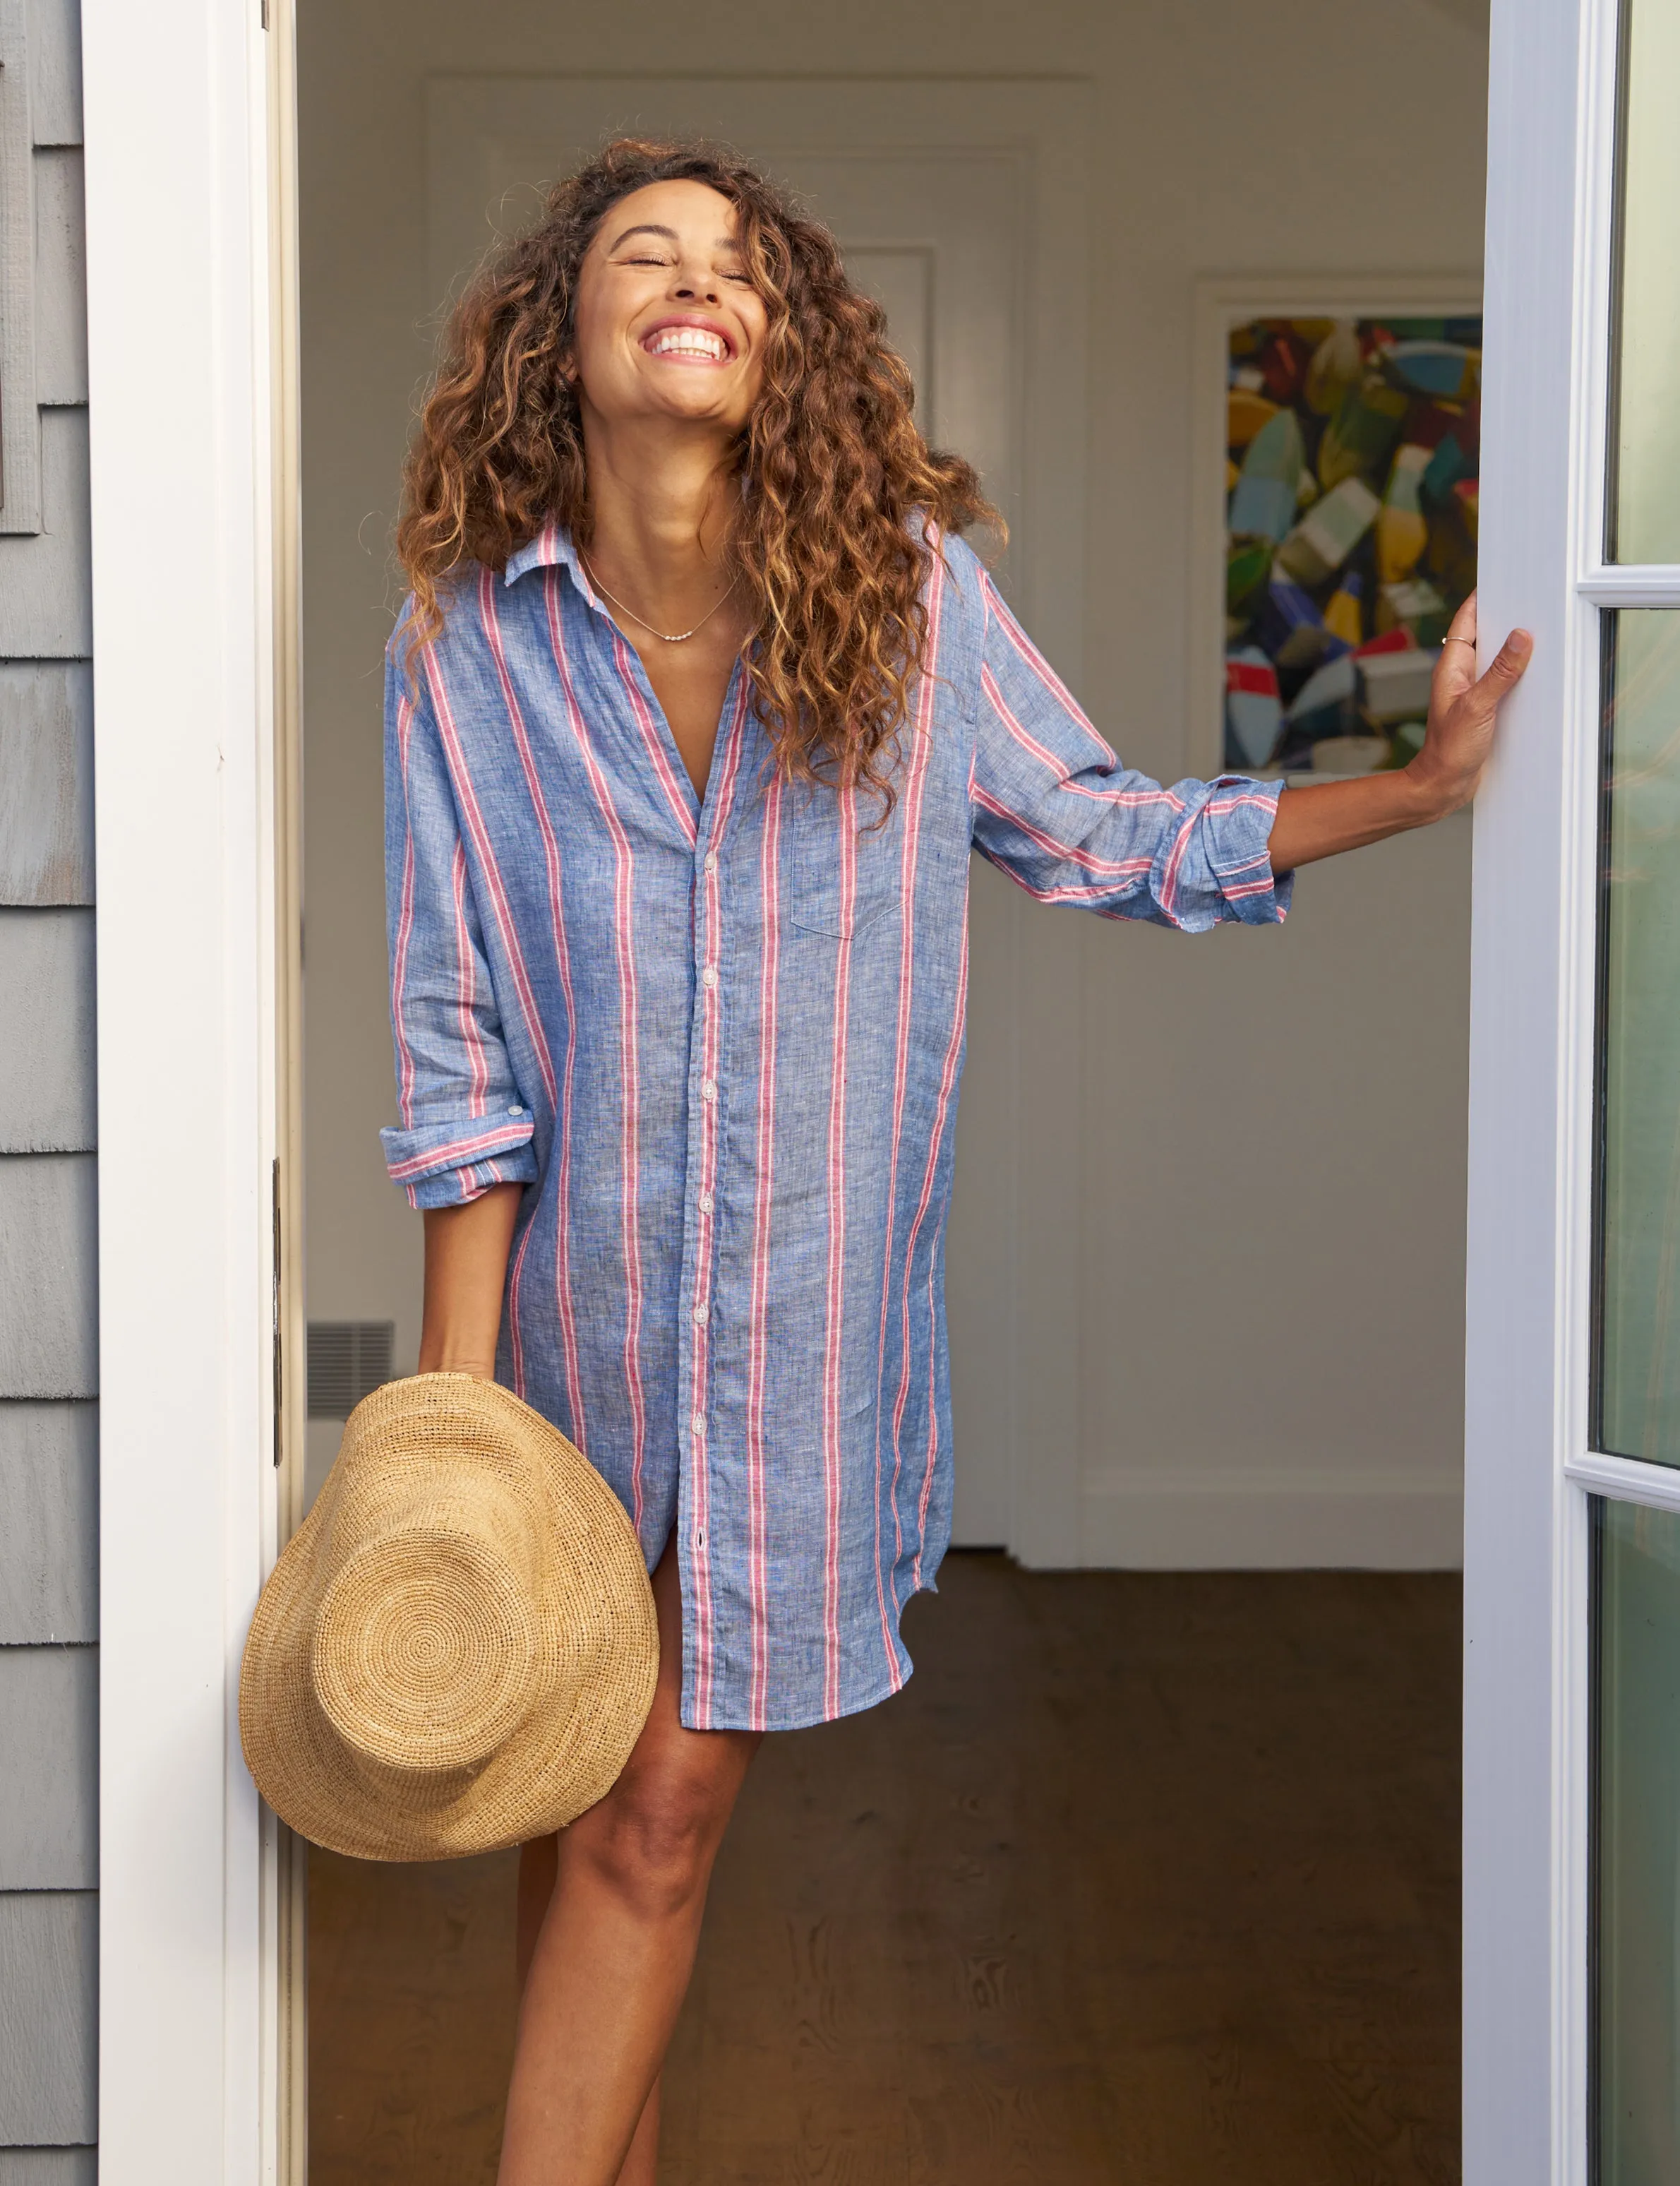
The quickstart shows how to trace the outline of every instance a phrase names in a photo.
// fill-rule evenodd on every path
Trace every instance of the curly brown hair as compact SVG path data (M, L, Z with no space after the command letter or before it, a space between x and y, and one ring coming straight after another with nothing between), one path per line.
M627 194L660 180L695 179L732 201L744 262L768 307L762 389L736 454L742 490L731 544L738 580L754 612L743 653L759 711L784 771L890 789L891 762L927 636L921 591L940 535L983 522L1001 539L1004 528L969 462L928 447L913 419L911 377L886 340L883 311L848 282L835 239L741 158L715 146L619 139L551 191L536 226L496 250L455 308L406 460L396 551L415 598L407 632L412 655L440 634L451 575L470 562L499 570L518 548L556 518L585 547L591 535L588 485L578 397L568 378L579 269L608 208Z

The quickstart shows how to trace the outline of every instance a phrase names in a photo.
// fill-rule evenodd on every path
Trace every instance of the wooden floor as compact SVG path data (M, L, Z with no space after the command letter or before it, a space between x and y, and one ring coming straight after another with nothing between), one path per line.
M919 1670L902 1696L859 1718L765 1741L719 1865L699 1969L668 2069L666 2178L675 2186L1442 2186L1458 2177L1459 1585L1448 1577L1358 1574L1026 1574L996 1555L952 1557L938 1596L910 1606L905 1634ZM316 1853L311 1873L311 2186L490 2186L512 2023L512 1865L507 1858L412 1869L369 1867Z

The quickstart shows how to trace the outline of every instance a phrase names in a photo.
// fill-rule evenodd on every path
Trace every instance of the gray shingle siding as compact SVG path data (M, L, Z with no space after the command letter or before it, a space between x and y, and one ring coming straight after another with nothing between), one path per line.
M0 0L0 2186L95 2186L98 1881L97 1275L92 696L80 36L77 0Z
M0 2186L98 2186L98 2150L90 2145L66 2147L0 2150Z
M0 1404L0 1648L92 1644L98 1639L98 1406L91 1402L11 1400Z

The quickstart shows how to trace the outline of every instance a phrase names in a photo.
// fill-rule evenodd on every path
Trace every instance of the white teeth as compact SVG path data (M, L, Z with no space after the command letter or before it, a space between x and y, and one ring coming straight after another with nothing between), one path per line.
M647 346L652 355L682 354L702 356L716 362L722 362L727 354L727 345L716 334L695 328L673 328L662 330Z

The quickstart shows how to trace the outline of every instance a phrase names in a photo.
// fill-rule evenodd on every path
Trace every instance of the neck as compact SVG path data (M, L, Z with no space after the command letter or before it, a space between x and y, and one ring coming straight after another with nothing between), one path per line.
M736 502L730 440L689 429L663 429L643 422L613 427L585 410L584 423L591 526L586 556L602 584L661 628L682 628L714 604L730 580L727 561Z

